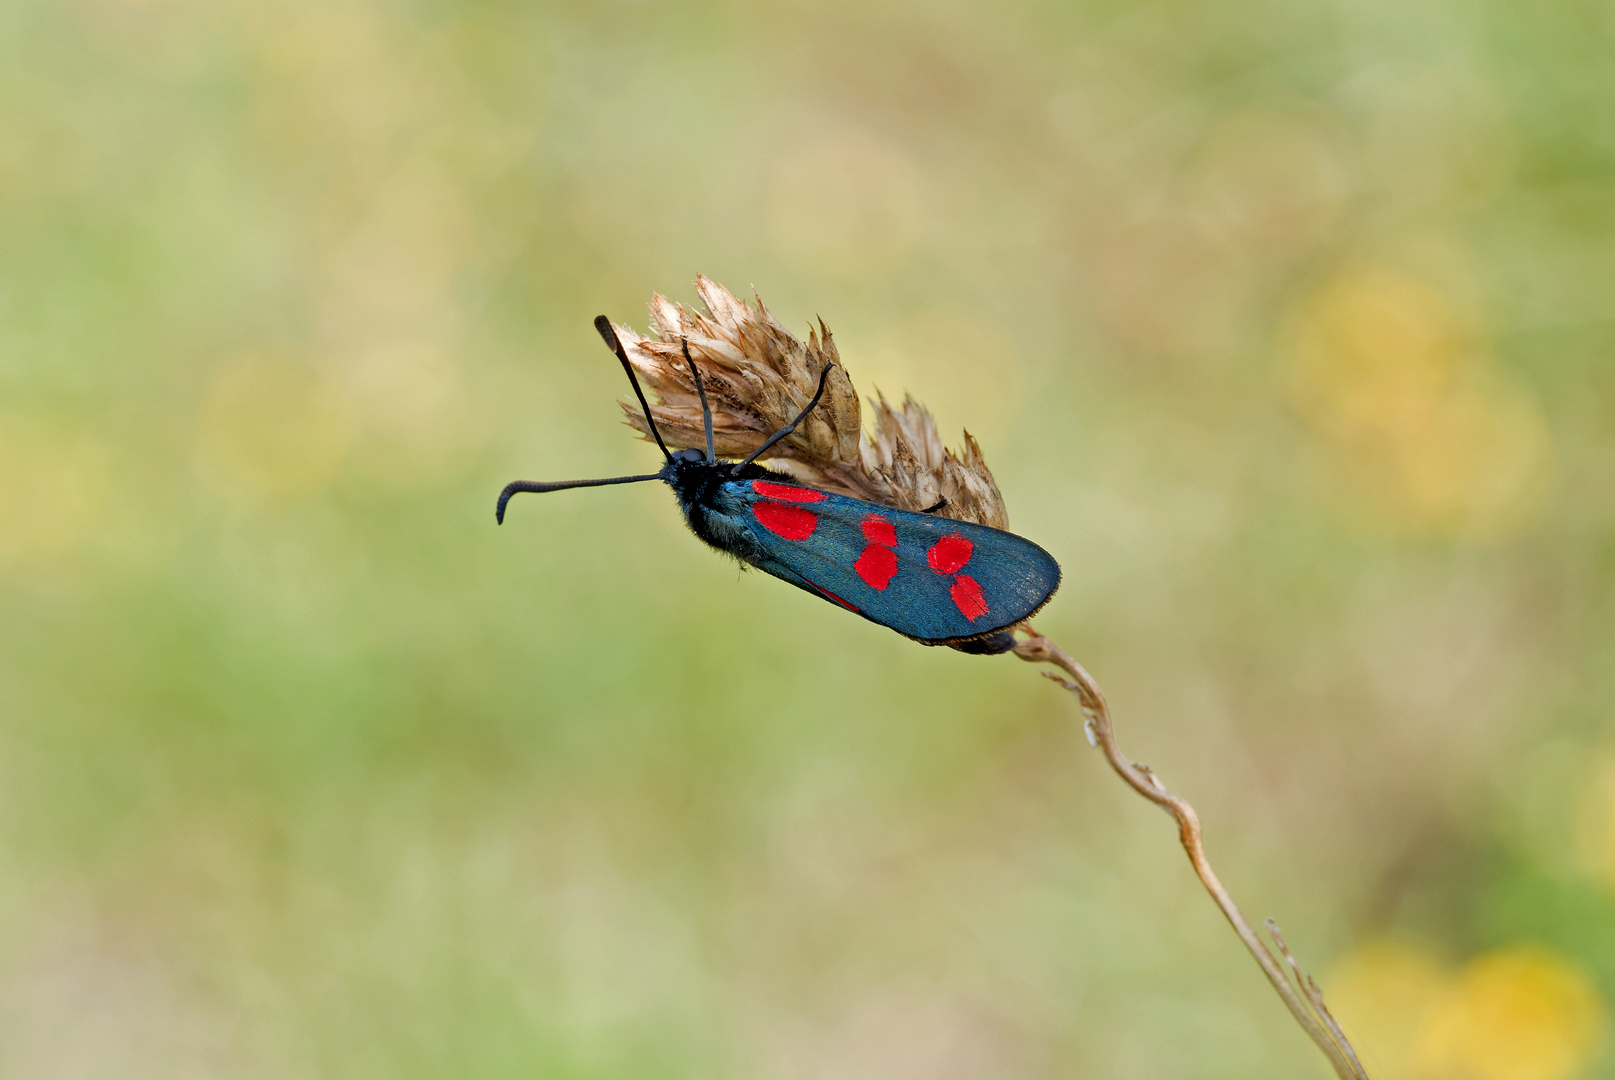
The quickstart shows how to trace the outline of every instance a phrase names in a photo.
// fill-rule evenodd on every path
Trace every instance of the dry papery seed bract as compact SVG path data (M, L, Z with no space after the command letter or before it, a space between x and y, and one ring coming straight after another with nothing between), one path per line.
M685 340L702 378L713 417L715 448L720 457L743 458L796 416L812 397L825 364L833 364L822 400L797 429L768 451L768 464L806 484L906 510L923 510L945 499L940 515L1002 529L1008 526L1002 497L976 442L966 431L962 456L945 447L930 411L908 395L899 409L880 397L874 403L873 431L863 432L859 399L839 359L831 334L821 321L804 343L781 327L754 292L755 309L703 275L696 278L696 289L710 314L704 315L656 293L649 306L657 338L645 337L622 325L615 328L632 364L659 401L650 407L663 439L671 447L705 448L700 402L680 348ZM621 403L628 423L649 439L648 427L635 402Z

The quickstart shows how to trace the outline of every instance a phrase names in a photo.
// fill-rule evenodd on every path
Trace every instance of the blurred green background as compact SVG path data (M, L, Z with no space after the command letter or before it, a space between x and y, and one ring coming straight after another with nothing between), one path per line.
M1038 625L1086 662L1112 697L1124 746L1197 804L1216 864L1251 917L1277 914L1374 1071L1387 1080L1558 1080L1615 1075L1605 1044L1615 976L1615 739L1615 5L1380 0L751 4L122 0L0 4L0 1075L6 1077L727 1077L772 1080L1324 1077L1327 1072L1199 889L1163 815L1124 789L1085 744L1071 700L1019 662L923 648L705 551L657 485L531 498L496 529L492 501L504 481L643 472L657 457L619 422L624 380L589 325L600 311L643 328L652 290L692 303L697 271L763 299L797 333L822 314L861 390L911 391L982 442L1018 529L1062 560L1066 582Z

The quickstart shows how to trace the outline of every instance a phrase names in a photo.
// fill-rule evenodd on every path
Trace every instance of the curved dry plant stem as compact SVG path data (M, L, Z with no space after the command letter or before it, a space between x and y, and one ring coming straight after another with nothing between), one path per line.
M1106 699L1094 679L1075 659L1025 623L1018 628L1028 636L1018 642L1014 653L1027 662L1051 664L1065 672L1070 679L1048 672L1043 673L1076 695L1086 716L1086 728L1090 741L1102 751L1111 767L1133 789L1171 814L1178 824L1180 841L1197 875L1301 1027L1328 1058L1341 1080L1369 1080L1341 1027L1325 1007L1316 983L1302 972L1281 937L1276 922L1267 920L1268 929L1289 967L1283 966L1247 921L1211 867L1204 850L1200 820L1190 803L1168 790L1149 767L1129 760L1118 747Z

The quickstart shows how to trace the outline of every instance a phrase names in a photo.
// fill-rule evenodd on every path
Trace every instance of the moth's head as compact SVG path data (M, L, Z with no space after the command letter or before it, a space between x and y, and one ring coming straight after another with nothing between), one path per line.
M705 470L711 468L706 462L704 453L699 449L687 448L673 451L669 456L661 472L662 479L676 487L695 483Z

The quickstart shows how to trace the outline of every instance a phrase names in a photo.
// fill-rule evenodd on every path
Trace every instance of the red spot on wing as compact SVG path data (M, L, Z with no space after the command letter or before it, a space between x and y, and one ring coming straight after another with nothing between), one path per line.
M942 536L927 552L927 562L932 569L939 574L951 574L963 567L970 559L973 547L972 542L958 533Z
M861 527L863 534L870 543L883 545L887 547L895 547L897 543L895 528L891 521L872 515L862 520Z
M863 581L876 590L885 590L897 570L897 557L894 551L877 543L868 545L854 563L854 568ZM864 530L868 533L868 522Z
M989 609L979 584L968 575L960 575L955 581L950 590L950 594L956 606L965 617L972 620L985 616Z
M768 497L793 502L818 502L826 498L825 493L813 489L784 485L759 480L751 482L755 492Z
M818 522L817 514L798 506L769 502L759 502L753 506L753 512L760 524L782 538L794 541L805 540L813 533Z
M860 610L837 595L815 584L812 586L826 597L849 610L856 613L863 614Z

